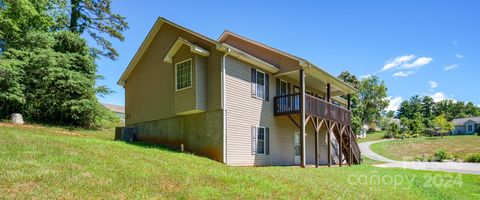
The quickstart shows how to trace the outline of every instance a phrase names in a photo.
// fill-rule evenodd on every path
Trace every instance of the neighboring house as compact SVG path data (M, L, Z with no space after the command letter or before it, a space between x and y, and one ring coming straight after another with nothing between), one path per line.
M227 31L222 34L218 40L214 40L175 24L163 18L159 18L154 25L118 82L125 89L126 125L135 128L136 139L147 142L166 144L177 148L183 144L186 150L234 166L286 165L345 164L355 164L360 162L360 153L351 128L349 101L340 97L356 92L354 88L306 60L286 53ZM327 103L334 101L337 105Z
M120 119L123 125L124 123L125 125L125 107L123 106L110 104L102 103L103 106L117 115Z
M455 119L453 121L455 128L452 132L454 134L473 134L480 130L480 117L473 117L469 118L465 118Z

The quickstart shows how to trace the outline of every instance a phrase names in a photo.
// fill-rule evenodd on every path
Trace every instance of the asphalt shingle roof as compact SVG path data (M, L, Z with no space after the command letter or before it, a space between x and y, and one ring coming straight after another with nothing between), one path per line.
M472 117L468 118L464 118L454 119L453 120L454 125L464 125L465 122L470 121L474 121L476 123L480 123L480 117Z

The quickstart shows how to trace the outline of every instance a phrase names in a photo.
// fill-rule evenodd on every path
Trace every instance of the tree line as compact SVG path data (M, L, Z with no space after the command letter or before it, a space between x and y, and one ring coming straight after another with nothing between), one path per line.
M28 121L80 126L92 128L103 126L116 120L114 115L103 107L97 99L96 95L105 95L113 92L104 86L96 86L96 81L102 77L97 74L97 66L94 61L100 57L116 59L119 55L107 38L115 38L123 41L122 32L128 28L125 18L112 12L110 0L0 0L0 119L6 119L12 113L17 112L23 114ZM83 36L90 37L97 42L97 46L89 46Z
M447 99L436 102L429 96L420 97L419 95L415 95L408 100L403 101L396 112L392 111L386 113L387 117L395 117L401 120L401 123L405 129L412 133L420 133L426 130L432 130L446 132L452 131L454 127L451 121L454 119L480 116L480 108L476 106L471 102L456 101L451 99ZM396 132L392 130L391 132Z

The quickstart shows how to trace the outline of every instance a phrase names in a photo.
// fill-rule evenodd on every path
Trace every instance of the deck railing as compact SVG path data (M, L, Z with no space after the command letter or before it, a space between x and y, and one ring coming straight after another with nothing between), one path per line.
M351 111L344 108L325 101L319 98L306 94L305 97L305 110L306 114L341 123L351 125ZM277 116L282 115L295 114L300 113L300 93L295 93L297 94L292 94L274 97L274 115Z

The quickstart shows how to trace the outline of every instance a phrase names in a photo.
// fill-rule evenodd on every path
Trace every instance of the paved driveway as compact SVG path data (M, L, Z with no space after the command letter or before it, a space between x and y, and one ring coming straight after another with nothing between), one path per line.
M449 162L417 162L397 161L386 158L372 151L370 147L373 143L384 142L388 140L380 140L378 141L359 143L359 145L362 155L374 160L385 162L384 164L380 164L374 165L380 167L393 167L413 169L420 170L442 171L449 172L454 172L472 174L480 174L480 163L471 163Z

